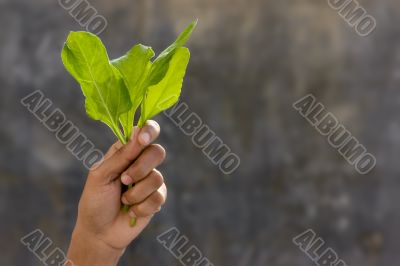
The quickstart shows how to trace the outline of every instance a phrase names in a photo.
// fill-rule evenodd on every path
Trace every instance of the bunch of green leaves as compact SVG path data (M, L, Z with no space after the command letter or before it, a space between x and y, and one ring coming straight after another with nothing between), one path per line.
M108 125L122 143L126 143L131 136L136 112L140 108L140 116L137 126L142 127L146 121L175 104L179 98L190 55L188 48L183 47L191 35L197 23L197 19L189 25L170 46L160 53L158 57L153 60L155 54L151 47L140 44L134 45L124 56L110 61L105 47L98 37L88 32L70 32L62 51L62 60L65 67L80 85L85 97L86 112L93 120L99 120Z

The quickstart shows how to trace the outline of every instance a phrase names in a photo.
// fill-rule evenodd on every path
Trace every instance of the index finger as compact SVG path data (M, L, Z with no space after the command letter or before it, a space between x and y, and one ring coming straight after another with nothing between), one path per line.
M114 179L120 175L140 154L143 150L145 148L153 142L159 135L160 131L160 127L157 122L150 120L140 129L136 127L129 141L126 145L122 145L115 143L108 151L105 156L105 158L101 165L94 170L99 177L99 179L105 179L106 181L110 181Z

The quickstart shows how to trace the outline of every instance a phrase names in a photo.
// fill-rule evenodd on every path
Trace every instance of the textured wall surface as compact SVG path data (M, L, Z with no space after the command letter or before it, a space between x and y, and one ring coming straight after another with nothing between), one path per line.
M183 99L241 158L241 167L229 177L222 174L169 119L162 115L156 117L162 128L160 143L167 148L168 158L162 167L169 189L169 199L163 210L135 243L127 251L120 265L181 265L178 261L157 242L156 236L174 225L216 265L259 266L300 266L313 265L312 261L292 243L292 238L310 227L351 266L394 266L400 259L400 182L399 178L400 138L400 4L393 0L362 0L358 1L377 19L377 30L368 37L360 37L325 1L253 0L90 0L91 4L108 20L108 27L101 35L112 57L116 57L138 42L153 46L158 52L172 41L180 30L194 18L199 18L199 25L189 44L192 57L184 87ZM0 265L42 265L18 240L38 227L58 246L66 250L75 219L77 203L86 177L86 170L44 126L20 104L20 98L39 88L104 152L115 140L108 128L86 117L80 88L61 65L60 52L69 30L84 30L55 0L0 0L0 245ZM377 167L369 175L359 175L292 107L292 103L308 93L313 93L377 158Z

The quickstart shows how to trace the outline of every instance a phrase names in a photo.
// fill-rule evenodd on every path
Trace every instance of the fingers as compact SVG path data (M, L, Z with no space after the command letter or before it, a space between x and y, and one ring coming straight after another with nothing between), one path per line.
M163 183L159 189L154 192L148 197L143 201L139 203L132 206L129 211L129 216L132 217L147 217L152 215L161 210L161 206L165 203L167 195L167 190L165 184Z
M107 160L108 159L120 149L124 146L123 145L120 141L115 142L113 145L112 145L104 156L104 160Z
M146 148L143 152L127 170L121 174L121 182L126 185L130 185L139 181L146 177L151 171L162 163L165 158L166 154L165 149L161 146L157 144L153 144Z
M99 179L104 179L107 181L114 179L120 175L141 153L146 147L158 137L160 132L160 128L157 122L150 120L140 129L135 127L131 138L127 144L123 145L117 142L110 148L106 155L104 160L99 167L94 170L94 175L98 176Z
M121 200L124 204L131 205L137 204L143 201L160 188L164 183L163 177L161 173L154 169L141 181L135 184L135 186L127 191L123 194Z

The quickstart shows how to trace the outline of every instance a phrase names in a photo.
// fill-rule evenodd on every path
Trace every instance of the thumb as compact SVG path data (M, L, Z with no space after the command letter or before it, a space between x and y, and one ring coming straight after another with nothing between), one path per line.
M118 177L141 153L146 147L156 140L159 135L160 131L160 127L156 121L150 120L141 128L135 127L133 131L132 135L128 143L117 150L113 151L109 151L108 153L113 152L112 156L108 155L107 158L93 171L98 172L99 178L102 178L109 182L110 181Z

